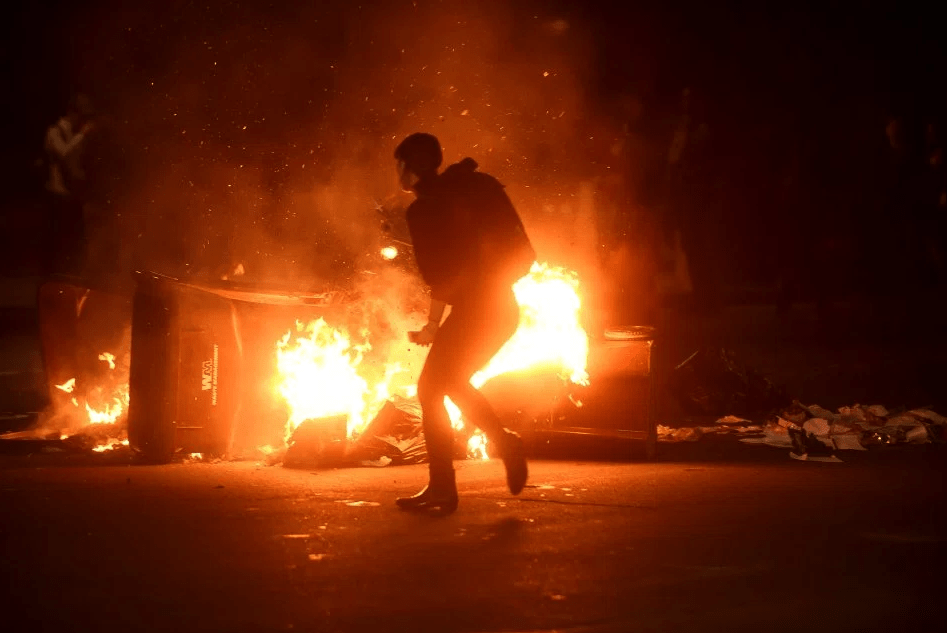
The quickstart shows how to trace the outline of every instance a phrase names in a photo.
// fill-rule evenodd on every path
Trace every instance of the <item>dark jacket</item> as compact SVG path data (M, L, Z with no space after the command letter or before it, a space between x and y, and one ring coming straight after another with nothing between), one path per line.
M466 296L472 297L507 289L518 279L527 273L536 256L516 211L500 183L493 177L477 171L477 164L472 158L466 158L450 166L439 176L421 181L416 185L417 199L407 210L407 221L420 273L432 290L433 297L453 305Z

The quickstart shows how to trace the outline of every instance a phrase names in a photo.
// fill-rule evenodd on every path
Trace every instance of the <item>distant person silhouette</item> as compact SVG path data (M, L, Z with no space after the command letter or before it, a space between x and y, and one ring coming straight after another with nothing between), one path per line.
M60 273L79 274L82 270L86 233L84 211L86 188L86 175L83 166L83 151L88 137L94 128L94 113L90 100L83 95L78 95L72 100L67 114L47 129L44 146L48 168L48 176L45 187L48 199L47 218L49 243L44 273Z
M429 484L418 495L396 500L401 509L447 515L457 509L458 500L453 464L454 437L444 398L450 397L463 413L465 422L479 426L504 462L510 491L517 495L527 481L527 467L521 437L505 428L487 399L469 383L472 375L486 364L514 334L519 322L519 309L511 286L528 272L536 256L517 213L501 184L494 178L477 170L477 163L468 157L437 174L443 159L439 140L430 134L418 133L409 136L398 146L394 154L402 189L417 196L405 214L420 274L431 289L431 302L427 325L409 335L414 344L431 347L417 385L429 462ZM452 306L449 316L441 323L446 305Z

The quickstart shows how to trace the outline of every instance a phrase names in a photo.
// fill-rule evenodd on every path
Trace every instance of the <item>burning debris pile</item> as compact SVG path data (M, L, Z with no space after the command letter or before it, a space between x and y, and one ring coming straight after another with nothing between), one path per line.
M117 357L108 351L98 355L98 360L102 364L99 371L91 371L81 378L71 378L61 384L54 385L55 391L49 409L41 417L35 428L26 431L5 435L3 439L29 439L58 441L64 450L85 451L103 453L129 446L127 431L127 413L129 401L128 370L128 352Z
M277 343L279 381L278 390L288 409L284 464L341 463L369 463L376 465L420 462L426 459L419 407L414 399L421 362L417 347L402 348L379 364L365 361L372 347L367 330L356 337L319 319L305 324L300 322ZM576 273L536 262L529 273L513 286L522 312L518 331L485 368L470 381L478 389L497 376L524 371L557 373L564 382L587 384L588 337L580 322L581 301ZM455 430L466 440L466 457L486 459L489 451L486 438L466 425L457 406L446 401Z

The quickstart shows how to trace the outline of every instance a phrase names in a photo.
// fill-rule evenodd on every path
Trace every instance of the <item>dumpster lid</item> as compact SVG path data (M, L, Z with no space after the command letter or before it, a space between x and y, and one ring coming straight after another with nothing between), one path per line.
M136 278L180 287L207 293L231 300L275 305L300 306L325 306L330 304L337 293L331 292L317 293L289 288L241 282L225 281L214 282L210 281L186 281L150 271L135 271Z

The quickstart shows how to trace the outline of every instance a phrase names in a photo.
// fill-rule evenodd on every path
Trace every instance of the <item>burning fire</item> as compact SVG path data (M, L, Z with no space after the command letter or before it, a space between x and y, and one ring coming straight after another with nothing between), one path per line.
M126 447L130 444L128 439L109 438L106 442L107 443L96 446L92 449L95 452L105 452L113 450L121 446Z
M74 407L85 412L85 418L81 422L81 426L96 424L114 425L127 410L129 399L129 391L127 382L110 388L100 386L92 389L84 396L80 397L76 396L72 397L70 401ZM54 387L68 394L74 394L76 387L76 378L72 378L61 384ZM115 370L115 355L105 352L98 356L99 360L107 363L110 370Z
M389 396L392 378L403 371L397 363L389 362L382 377L370 384L361 368L364 355L370 348L369 343L353 344L349 335L319 319L306 324L297 321L295 337L290 330L277 344L277 363L280 380L278 389L288 405L287 438L304 420L348 415L347 430L349 437L358 435ZM514 292L521 309L521 319L517 332L483 370L474 375L470 383L479 388L492 378L510 372L542 367L554 367L567 379L577 384L587 384L588 337L580 322L579 279L573 271L534 262L531 271L514 285ZM468 444L470 454L486 458L486 438L475 432ZM455 429L463 426L460 411L447 399L448 410Z
M287 424L287 436L306 419L320 419L340 415L348 415L347 432L350 437L364 427L366 399L370 385L358 374L358 368L369 345L353 345L346 334L328 325L322 318L306 324L296 322L297 336L293 337L290 331L277 343L277 365L280 378L279 391L289 406L289 418Z
M558 367L566 379L576 384L587 384L588 337L580 321L581 300L579 296L579 281L576 273L559 267L551 267L547 264L534 263L529 274L517 281L513 289L521 310L521 320L516 333L484 369L473 376L471 383L478 388L492 378L505 373L541 366Z

